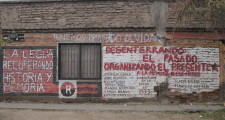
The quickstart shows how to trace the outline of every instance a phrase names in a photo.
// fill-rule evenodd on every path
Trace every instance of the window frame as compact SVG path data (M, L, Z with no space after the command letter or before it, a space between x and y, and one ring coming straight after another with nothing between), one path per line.
M58 81L61 80L101 80L102 76L102 44L100 43L58 43L58 52L57 50L58 54L58 69L57 73ZM78 78L63 78L59 75L61 75L60 71L61 73L61 68L60 70L61 64L60 65L61 61L61 48L60 46L62 45L79 45L79 51L79 55L81 55L81 48L80 46L83 45L99 45L100 51L99 49L100 57L100 59L99 63L100 62L99 68L100 66L99 75L100 73L99 78L81 78L81 73L80 71L79 76ZM81 61L82 63L81 59L81 56L79 56L80 61L79 62L79 70L81 71Z

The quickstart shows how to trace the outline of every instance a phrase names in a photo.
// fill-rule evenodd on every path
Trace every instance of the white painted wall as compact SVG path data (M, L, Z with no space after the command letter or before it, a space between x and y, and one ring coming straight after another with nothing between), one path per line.
M162 50L169 49L174 47L154 47L155 53L152 46L103 46L103 69L102 94L104 98L125 98L140 97L149 98L157 96L153 88L163 82L169 82L169 88L173 91L177 91L182 93L203 92L209 92L219 88L219 73L220 75L219 66L219 48L174 48L175 49L181 51L172 53L162 52ZM129 64L134 66L135 70L121 69L114 69L110 67L110 64L114 66ZM156 69L146 70L141 70L141 68L136 65L147 64L151 65L156 66ZM182 68L177 70L178 66L174 67L174 66L179 64L180 65L186 65L188 64L191 68L183 70ZM126 48L133 48L136 47L135 52L131 53L127 53ZM191 56L196 59L190 60L186 60L187 55ZM152 51L147 53L142 50L148 49L149 47ZM182 57L185 58L180 61L175 60L177 57L180 58ZM200 70L195 68L196 65L201 67ZM109 52L109 48L113 48L113 52ZM147 58L150 58L150 62L147 62ZM121 49L124 53L120 53ZM171 58L167 57L171 55ZM194 66L190 66L191 63ZM176 76L181 75L183 76Z

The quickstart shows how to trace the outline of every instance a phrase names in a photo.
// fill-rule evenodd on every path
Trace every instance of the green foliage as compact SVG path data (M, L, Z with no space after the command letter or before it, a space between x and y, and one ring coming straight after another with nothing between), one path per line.
M200 113L203 117L203 118L208 119L221 120L225 120L225 109L221 109L223 110L212 111L208 112Z
M211 29L218 28L225 28L225 23L224 25L225 20L225 16L224 18L225 12L225 0L179 0L179 1L176 7L178 14L178 23L183 24L189 23L191 22L196 23L194 22L198 21L196 25L198 26L196 27L203 27Z
M0 47L2 47L3 46L4 40L0 39Z
M6 42L2 39L0 39L0 55L4 54L2 52L2 47L4 46L4 42Z
M0 43L4 42L2 41L4 40L0 39Z

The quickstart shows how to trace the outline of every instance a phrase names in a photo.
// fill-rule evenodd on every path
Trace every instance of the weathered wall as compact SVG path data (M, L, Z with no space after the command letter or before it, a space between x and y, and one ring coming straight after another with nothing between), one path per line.
M30 93L28 94L37 93L53 93L57 90L56 86L52 83L55 82L56 76L55 72L56 70L56 59L52 59L56 57L56 48L54 47L8 47L3 50L3 78L4 90L3 88L4 93Z
M53 2L40 0L40 2L36 1L21 2L2 2L2 9L1 7L2 15L1 14L2 22L2 29L60 29L83 28L118 28L122 27L131 28L152 28L156 27L158 31L167 28L220 28L223 26L214 24L211 12L208 11L208 4L199 6L186 4L193 10L191 11L181 11L186 8L180 7L186 2L173 2L167 1L165 2L150 0L137 1L135 0L124 1L120 0L112 1L108 0L104 1L90 1L86 2L81 0L74 1L66 0L58 0L61 2ZM195 9L198 12L194 12Z
M201 47L193 48L169 47L147 46L108 46L103 48L103 66L104 64L103 73L103 97L112 98L119 98L142 97L153 97L158 93L153 89L157 86L162 83L168 83L169 87L168 87L171 91L175 91L183 93L193 93L210 92L219 89L219 82L220 80L219 75L220 71L219 64L219 48L199 48Z
M213 40L212 39L214 38L211 38L211 40L204 40L207 38L202 39L201 37L198 38L203 40L198 40L197 44L196 41L197 40L184 39L180 40L180 39L169 40L168 43L169 44L176 47L200 47L207 48L205 47L215 48L219 48L219 54L220 72L218 76L219 76L220 80L218 81L219 85L218 87L221 88L216 90L208 92L203 92L198 94L194 93L196 92L187 94L182 94L175 92L169 94L171 97L177 100L184 102L204 101L212 101L219 100L220 98L224 99L218 94L222 93L221 87L224 80L224 75L221 73L224 73L224 68L222 67L224 62L223 57L224 55L222 54L223 48L223 44L221 41ZM190 39L192 37L194 37L190 35ZM215 58L213 55L213 59ZM208 58L205 59L209 60ZM202 34L198 35L201 36L201 35Z
M177 23L178 19L176 6L180 4L147 0L139 1L134 0L126 1L119 0L113 1L108 0L104 1L84 1L80 0L74 1L63 0L56 2L45 2L36 0L35 2L5 2L1 4L0 12L1 16L0 22L4 34L11 34L24 33L24 41L17 41L7 40L2 53L0 66L2 66L0 70L0 92L2 96L11 95L54 95L61 98L98 97L116 99L124 99L137 97L144 98L168 98L185 102L188 101L206 101L218 100L224 93L224 46L221 40L225 39L225 33L205 33L183 32L166 32L166 28L203 28L212 24L207 20L203 21L199 20L194 16L187 22ZM101 43L102 47L101 52L102 54L101 79L93 80L82 80L78 79L70 80L58 80L58 74L58 45L61 43ZM95 29L95 32L88 32L87 28L90 29ZM70 90L69 94L67 93L68 85Z
M152 6L153 2L143 1L138 2L132 1L128 2L118 1L94 1L90 2L57 2L53 3L49 2L43 3L32 3L10 4L3 4L2 13L2 29L55 29L76 28L104 28L127 27L154 27L151 12L150 10Z
M48 95L55 95L61 98L67 98L65 92L65 85L71 85L73 89L72 95L68 98L87 97L91 96L116 99L138 97L147 98L162 97L169 96L179 100L184 96L193 94L206 94L205 97L210 94L211 98L216 100L219 99L219 89L221 78L221 67L222 61L220 57L222 43L220 41L204 40L187 40L183 39L165 40L158 38L155 33L144 32L102 33L83 33L71 33L65 34L61 33L33 34L25 34L25 38L26 42L16 42L8 43L3 52L3 85L2 93L6 95L9 94L23 94L27 95L31 94ZM102 79L91 81L83 81L78 79L69 81L57 80L57 62L58 57L56 53L57 45L56 43L102 43ZM43 47L45 40L49 47ZM196 97L194 100L200 100L205 99ZM193 98L184 98L190 100Z
M8 46L3 48L3 58L1 75L3 87L0 91L5 95L11 94L16 95L58 95L58 81L56 76L57 74L57 64L56 47L43 46L39 47L35 46L26 46L12 47ZM89 82L76 82L76 93L78 97L83 97L87 96L100 97L101 95L101 85L97 82L93 83Z

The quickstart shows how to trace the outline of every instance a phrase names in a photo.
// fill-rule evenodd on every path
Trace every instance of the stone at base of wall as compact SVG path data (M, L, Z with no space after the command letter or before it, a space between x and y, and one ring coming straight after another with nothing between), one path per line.
M197 102L201 103L212 102L217 102L221 101L219 95L219 90L215 90L211 92L194 93L187 94L176 92L170 93L172 92L167 93L163 93L163 94L159 96L166 96L170 98L172 100L178 101L180 103L192 103L194 102L199 103ZM164 99L163 97L160 98Z
M0 102L14 102L31 103L126 103L130 102L139 103L160 103L157 98L150 98L152 99L146 98L139 98L121 99L107 99L99 97L87 97L72 99L61 99L55 96L0 96Z
M143 98L139 98L121 99L107 99L99 97L87 97L72 99L60 99L56 96L0 96L0 102L13 102L32 103L75 103L133 103L138 104L136 103L153 104L160 104L158 105L165 104L181 104L200 103L202 104L210 102L217 103L221 102L220 100L219 102L219 97L215 96L210 96L210 94L214 94L213 93L205 94L207 93L203 93L200 95L189 94L187 95L179 95L177 94L173 96L167 97ZM206 96L209 95L207 98L204 96ZM208 98L213 98L211 99L207 99ZM204 99L201 98L205 97L204 98Z

